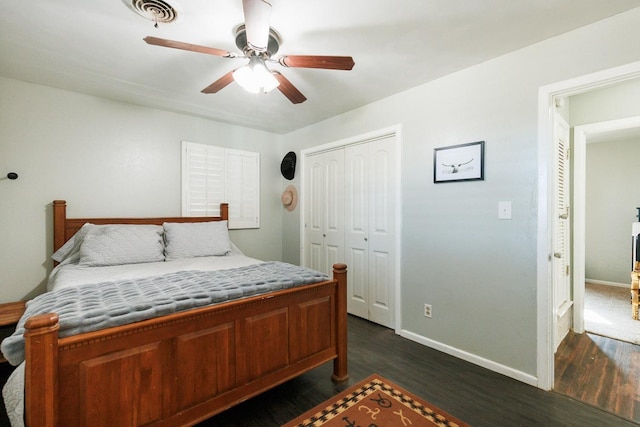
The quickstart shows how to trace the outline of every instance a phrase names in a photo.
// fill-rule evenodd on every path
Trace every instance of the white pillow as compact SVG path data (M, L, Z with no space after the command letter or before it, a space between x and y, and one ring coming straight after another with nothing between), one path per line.
M211 222L189 223L164 223L165 249L166 260L206 256L219 256L228 255L231 251L231 245L228 232L227 221L215 221Z
M156 225L127 225L123 224L101 225L87 224L88 229L80 247L80 265L87 266L103 266L142 263L164 261L163 227Z

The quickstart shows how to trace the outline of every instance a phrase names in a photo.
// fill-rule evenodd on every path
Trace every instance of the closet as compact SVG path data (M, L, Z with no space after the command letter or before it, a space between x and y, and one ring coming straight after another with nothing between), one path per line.
M305 155L304 186L304 255L305 265L330 274L334 262L345 262L348 267L348 312L388 327L395 327L396 236L396 198L397 176L396 163L397 149L396 136L393 134Z

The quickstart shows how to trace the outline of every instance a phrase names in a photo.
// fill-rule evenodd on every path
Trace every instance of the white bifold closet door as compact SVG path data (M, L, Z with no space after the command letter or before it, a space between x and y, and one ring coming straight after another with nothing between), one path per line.
M348 312L389 327L394 327L395 321L394 305L395 261L395 228L396 154L395 139L391 136L307 156L305 164L305 265L330 275L334 262L345 262L348 267Z
M345 262L344 251L344 151L340 149L310 156L307 159L305 189L306 196L305 201L305 257L307 266L332 276L333 264Z
M393 137L387 137L376 141L345 147L345 258L348 269L348 309L350 313L389 327L394 327L394 291L393 287L395 272L395 182L395 145Z

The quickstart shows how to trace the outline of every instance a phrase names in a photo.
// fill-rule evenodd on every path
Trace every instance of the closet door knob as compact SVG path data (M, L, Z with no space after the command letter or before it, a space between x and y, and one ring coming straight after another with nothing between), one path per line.
M555 258L562 258L562 254L559 252L555 252L554 255Z
M364 237L364 240L365 242L369 240L368 239L367 237Z

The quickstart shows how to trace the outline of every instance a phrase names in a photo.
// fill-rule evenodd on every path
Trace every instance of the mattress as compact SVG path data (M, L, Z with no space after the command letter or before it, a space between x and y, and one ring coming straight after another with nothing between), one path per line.
M229 255L223 256L196 257L157 262L91 267L83 266L76 262L63 263L57 266L50 274L46 290L50 291L72 287L82 284L91 284L128 279L134 279L177 272L194 270L203 271L213 271L247 266L264 262L259 260L245 256L238 249L234 249Z

